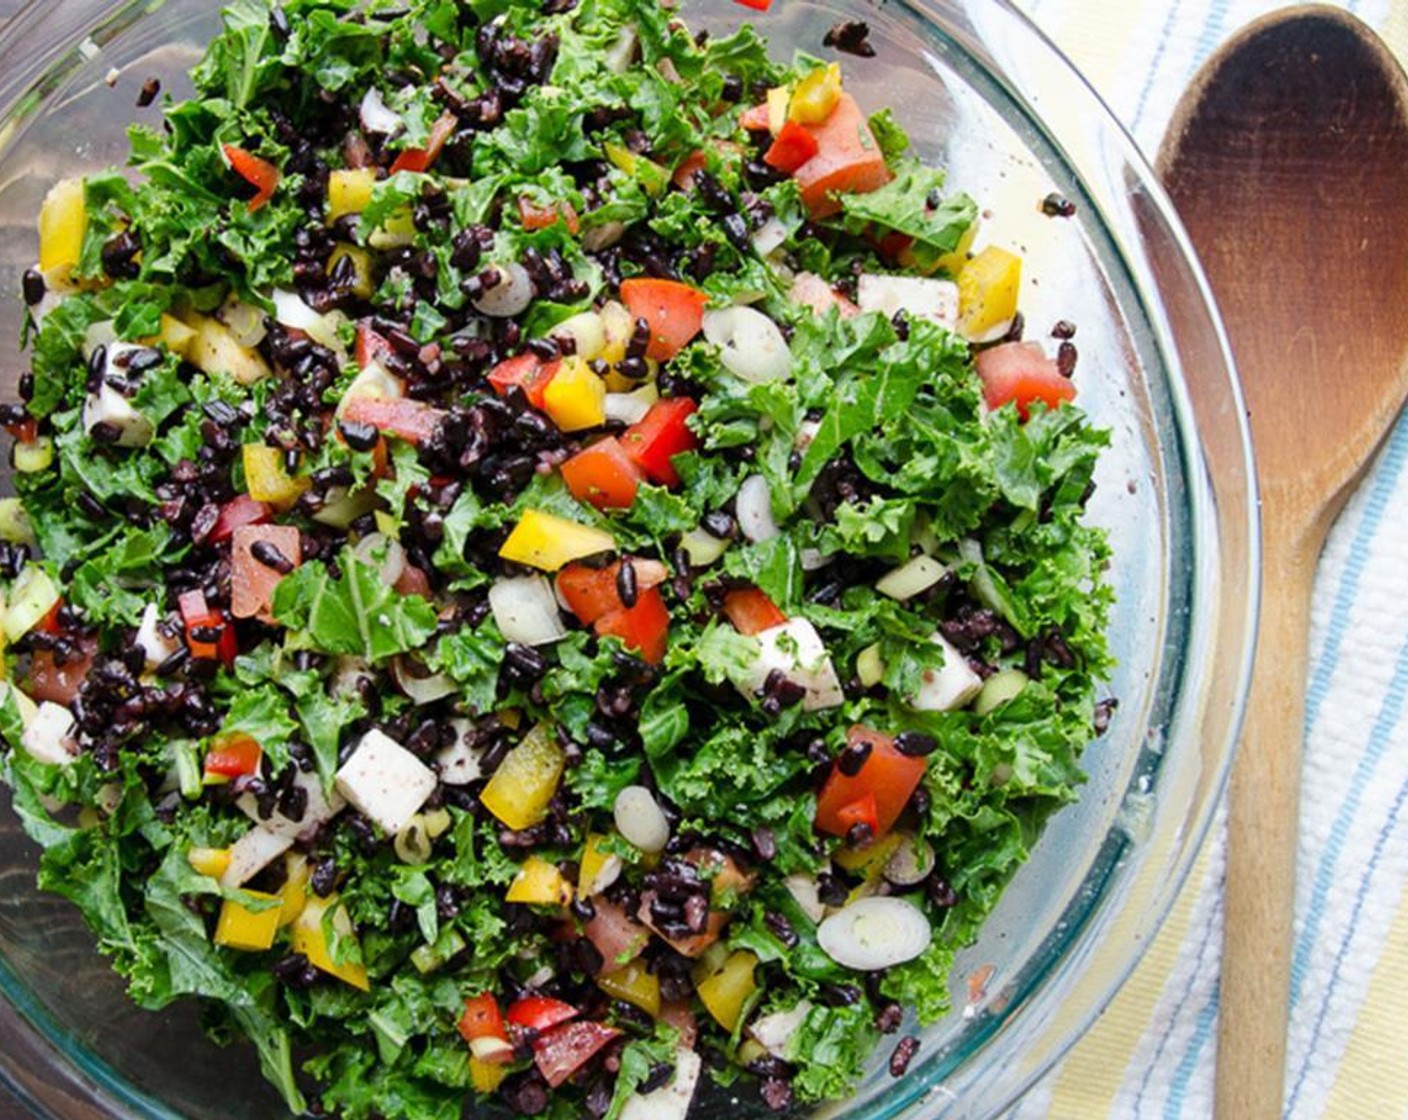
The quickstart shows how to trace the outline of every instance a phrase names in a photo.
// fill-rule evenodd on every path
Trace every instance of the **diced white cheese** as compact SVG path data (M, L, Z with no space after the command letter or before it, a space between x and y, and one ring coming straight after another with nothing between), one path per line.
M619 1115L621 1120L686 1120L702 1068L701 1059L694 1051L682 1048L676 1053L674 1074L666 1085L645 1094L635 1093L627 1098Z
M925 318L943 326L956 327L959 313L959 297L957 285L951 281L930 278L864 274L859 277L857 289L857 302L862 311L877 311L891 317L902 310L912 317Z
M154 427L148 418L133 407L129 400L109 384L103 381L96 391L87 396L83 411L83 423L85 432L91 434L99 424L109 425L119 433L115 442L117 446L133 448L147 446L154 434Z
M154 669L175 653L181 644L177 637L164 634L159 625L163 620L163 614L154 603L148 603L145 608L134 641L135 645L142 650L147 670Z
M21 747L36 760L51 765L62 766L71 762L77 753L77 745L74 739L75 721L68 707L51 701L42 701L23 732L20 743Z
M414 755L381 731L373 729L364 734L352 754L338 771L336 777L337 791L389 835L396 834L421 807L436 787L436 775Z
M924 671L921 684L914 695L908 699L910 706L919 711L948 711L963 707L973 700L982 689L982 680L968 664L963 655L936 631L929 639L943 648L944 662L942 669Z
M232 845L230 852L230 863L220 878L221 886L232 889L240 887L289 849L295 840L292 836L282 835L261 825L251 829Z
M485 748L470 746L471 724L469 720L461 718L450 721L456 733L455 741L437 753L434 760L439 770L440 780L448 785L466 785L478 779L482 774L481 759Z
M345 808L346 801L336 788L325 795L321 780L315 771L299 771L294 774L293 784L303 789L306 795L305 811L299 820L294 820L276 809L269 818L259 816L257 799L250 793L242 794L236 801L236 806L256 823L282 836L297 839L310 835L320 826Z
M754 1020L747 1028L748 1034L772 1055L785 1061L790 1059L789 1043L801 1027L813 1006L810 1001L803 999L791 1009L769 1013Z
M805 710L817 710L840 705L844 699L842 688L828 653L814 626L805 618L793 618L758 633L754 639L759 645L759 655L733 682L745 696L753 697L762 690L769 675L776 670L804 689L806 694L801 702Z

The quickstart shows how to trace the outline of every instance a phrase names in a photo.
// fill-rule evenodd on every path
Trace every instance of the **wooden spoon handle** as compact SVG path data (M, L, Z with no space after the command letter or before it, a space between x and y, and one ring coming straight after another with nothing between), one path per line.
M1218 1120L1278 1120L1282 1117L1293 918L1310 599L1314 572L1314 556L1266 555L1255 665L1248 709L1230 784L1223 951L1220 986L1215 1102Z

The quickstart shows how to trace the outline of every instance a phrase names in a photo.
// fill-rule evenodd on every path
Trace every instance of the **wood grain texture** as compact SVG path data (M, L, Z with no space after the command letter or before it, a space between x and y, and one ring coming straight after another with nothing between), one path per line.
M1257 459L1263 521L1263 603L1252 692L1231 786L1216 1097L1219 1120L1280 1120L1283 1095L1309 608L1315 565L1330 525L1403 405L1408 376L1408 81L1375 34L1346 13L1316 5L1282 10L1249 27L1210 59L1181 103L1158 161L1159 171L1195 243L1223 314L1247 401Z

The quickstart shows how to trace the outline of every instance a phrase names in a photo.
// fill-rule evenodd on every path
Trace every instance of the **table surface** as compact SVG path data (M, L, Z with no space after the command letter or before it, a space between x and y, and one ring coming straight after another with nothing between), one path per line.
M1331 535L1317 578L1317 609L1313 620L1305 766L1305 797L1286 1117L1334 1120L1408 1116L1408 1052L1400 1043L1408 1014L1408 789L1408 519L1387 516L1394 508L1408 508L1408 422L1401 422ZM1222 824L1219 820L1163 931L1132 978L1078 1047L1013 1109L1007 1120L1196 1119L1210 1116L1221 912ZM1287 5L1268 0L1016 0L1085 75L1151 158L1179 95L1201 62L1249 19ZM1334 0L1380 32L1401 60L1408 60L1408 4L1401 0ZM23 1107L0 1095L0 1120L21 1120ZM19 0L0 0L0 26L20 8Z

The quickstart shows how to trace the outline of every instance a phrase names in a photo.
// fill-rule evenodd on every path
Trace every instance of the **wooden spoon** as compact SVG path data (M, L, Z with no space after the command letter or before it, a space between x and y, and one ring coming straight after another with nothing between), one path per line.
M1263 522L1262 609L1251 697L1231 783L1215 1113L1222 1120L1280 1120L1284 1077L1309 610L1315 567L1328 529L1399 412L1408 386L1408 79L1380 40L1352 16L1326 6L1281 9L1248 27L1207 62L1180 103L1158 159L1158 171L1191 235L1222 311L1247 401L1257 460Z

